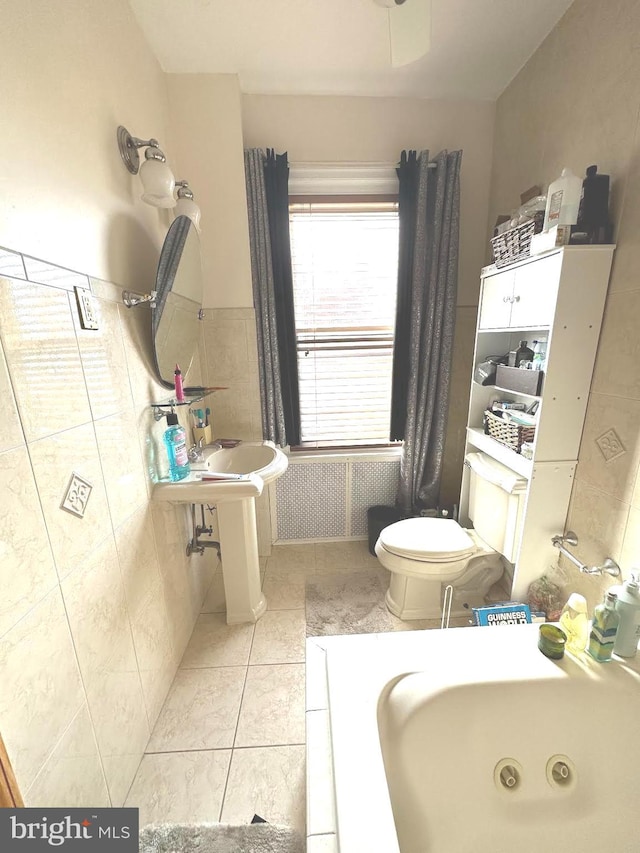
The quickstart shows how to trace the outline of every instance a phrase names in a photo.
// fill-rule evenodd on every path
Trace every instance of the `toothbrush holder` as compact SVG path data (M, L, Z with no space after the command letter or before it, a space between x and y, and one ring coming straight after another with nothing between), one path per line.
M212 443L213 439L212 428L210 424L203 427L193 427L194 443L198 443L202 439L203 446L207 445Z

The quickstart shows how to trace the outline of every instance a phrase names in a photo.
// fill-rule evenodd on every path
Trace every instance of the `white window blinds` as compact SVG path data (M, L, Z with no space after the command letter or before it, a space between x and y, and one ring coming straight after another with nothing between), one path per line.
M290 219L300 394L302 442L321 444L362 444L388 442L398 257L398 224L397 205L393 202L340 202L297 203L290 206Z

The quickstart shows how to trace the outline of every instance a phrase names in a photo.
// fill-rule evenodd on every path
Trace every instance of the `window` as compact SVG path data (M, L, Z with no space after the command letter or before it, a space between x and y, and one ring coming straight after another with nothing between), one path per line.
M296 201L290 205L290 225L299 376L302 443L315 446L388 443L391 395L391 381L398 261L398 222L397 203L393 201L323 201Z

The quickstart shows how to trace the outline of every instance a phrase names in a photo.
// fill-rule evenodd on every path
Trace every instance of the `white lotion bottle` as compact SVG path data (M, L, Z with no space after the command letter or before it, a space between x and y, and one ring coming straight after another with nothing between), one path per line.
M577 222L580 201L582 189L582 180L568 169L564 167L560 177L550 184L548 191L543 230L546 231L555 226L571 225Z
M616 655L630 658L636 655L640 638L640 572L635 570L630 573L630 577L622 586L611 588L617 593L616 610L620 617L619 625L613 650Z

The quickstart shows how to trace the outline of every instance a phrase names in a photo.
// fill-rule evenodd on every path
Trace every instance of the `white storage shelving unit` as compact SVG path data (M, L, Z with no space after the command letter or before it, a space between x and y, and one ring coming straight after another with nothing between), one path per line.
M483 386L472 380L467 427L466 452L482 451L528 479L524 522L513 577L512 596L523 601L531 581L541 576L557 558L558 551L551 546L551 537L564 529L577 461L614 249L613 244L556 249L499 269L492 265L483 269L480 303L476 332L473 377L476 366L490 355L502 354L517 348L519 340L533 341L539 333L548 339L546 366L540 397L524 394L493 386ZM539 401L533 460L527 459L484 433L483 413L495 399L523 402ZM469 482L468 471L465 467L460 502L460 522L465 526L472 524L467 514Z

